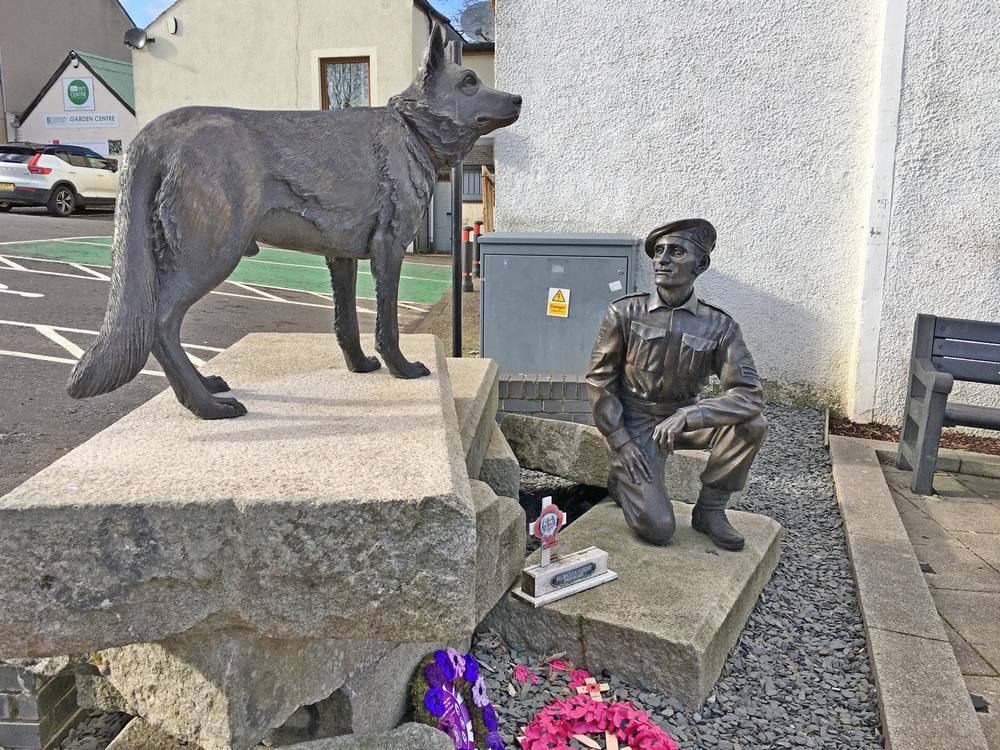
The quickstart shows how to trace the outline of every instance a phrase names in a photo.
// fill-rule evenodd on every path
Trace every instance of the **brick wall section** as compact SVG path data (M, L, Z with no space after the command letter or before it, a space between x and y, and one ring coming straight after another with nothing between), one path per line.
M39 676L7 664L0 663L0 748L7 750L41 750L55 747L73 724L78 714L74 676L70 674L63 674L53 677Z
M540 417L589 424L594 424L584 376L533 374L501 374L499 381L500 412L523 414Z

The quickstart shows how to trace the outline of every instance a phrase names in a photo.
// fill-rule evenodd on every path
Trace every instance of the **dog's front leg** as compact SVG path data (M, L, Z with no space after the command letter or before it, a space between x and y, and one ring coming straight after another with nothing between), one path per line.
M392 375L399 378L414 378L430 375L429 369L421 362L408 362L399 349L399 333L397 312L398 288L405 248L385 237L383 231L379 230L375 236L375 243L372 249L371 267L375 282L377 305L376 336L376 350L381 356Z

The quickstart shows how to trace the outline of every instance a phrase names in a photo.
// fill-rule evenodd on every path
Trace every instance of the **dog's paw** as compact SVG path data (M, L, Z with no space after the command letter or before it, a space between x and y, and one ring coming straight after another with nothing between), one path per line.
M405 362L398 368L391 373L397 378L412 379L430 375L430 370L421 362Z
M380 369L381 363L377 357L369 356L358 362L348 362L348 368L351 372L362 373L372 372Z
M215 394L225 392L230 390L230 388L226 381L221 376L204 376L203 381L209 392Z
M200 403L196 406L189 406L190 410L197 416L202 419L223 419L240 417L247 413L246 407L240 402L233 398L211 398L208 402Z

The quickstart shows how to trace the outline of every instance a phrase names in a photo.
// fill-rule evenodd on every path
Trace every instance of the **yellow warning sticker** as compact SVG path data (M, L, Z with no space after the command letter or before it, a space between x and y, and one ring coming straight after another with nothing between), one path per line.
M548 288L547 316L567 318L568 314L570 298L570 289L566 288Z

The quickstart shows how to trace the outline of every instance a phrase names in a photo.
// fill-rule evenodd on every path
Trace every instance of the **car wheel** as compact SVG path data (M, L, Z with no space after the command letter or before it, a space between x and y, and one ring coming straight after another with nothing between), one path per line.
M47 210L50 215L63 217L71 215L75 211L76 205L76 199L73 189L66 185L61 185L52 191L46 206Z
M12 207L10 204L4 203L0 203L0 213L5 213L10 211Z

